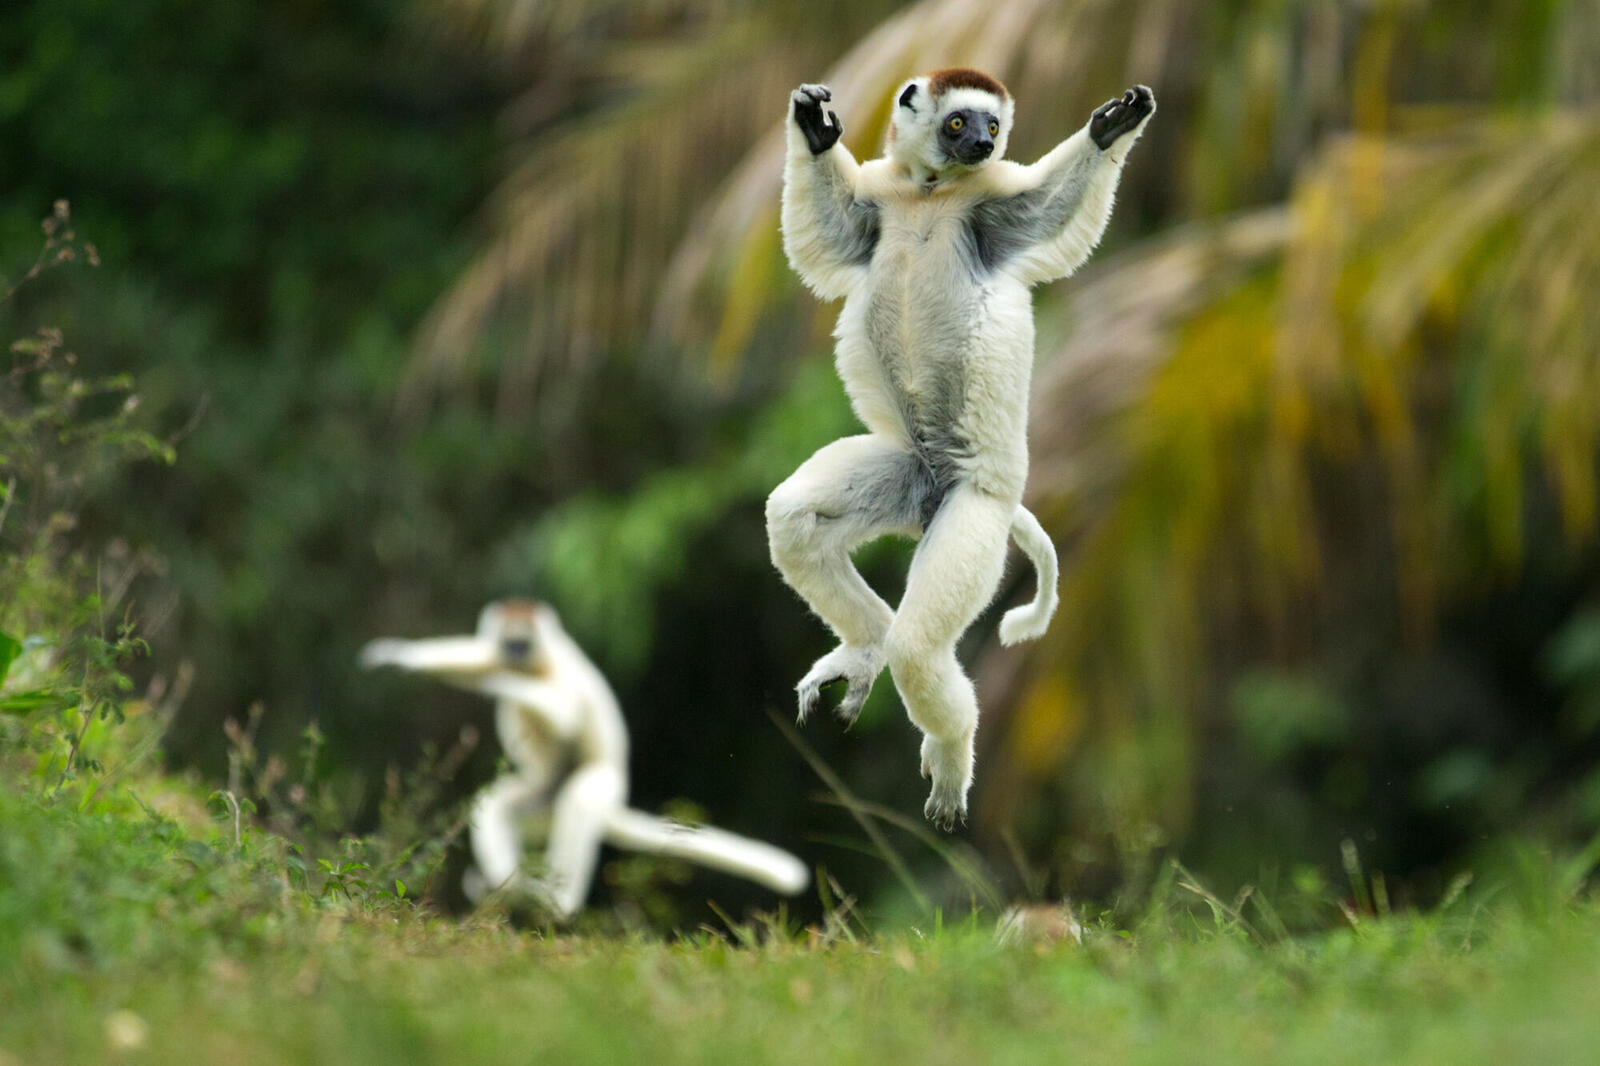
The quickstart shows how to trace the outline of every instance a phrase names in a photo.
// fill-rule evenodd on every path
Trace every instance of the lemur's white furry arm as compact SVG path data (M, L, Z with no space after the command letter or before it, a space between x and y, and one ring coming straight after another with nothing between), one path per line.
M360 654L360 662L363 667L393 666L410 671L433 674L451 673L466 674L489 671L500 665L500 650L495 641L476 636L463 636L411 640L388 638L374 640L364 646Z
M493 698L513 702L544 720L557 737L569 737L576 733L583 722L583 710L571 689L505 667L501 646L497 641L479 636L409 640L385 638L372 641L361 650L360 663L367 668L392 666L427 675L452 686Z
M748 879L783 894L793 895L804 889L809 879L807 868L792 854L770 845L707 826L690 826L622 807L612 813L606 825L605 840L614 846L681 859Z
M802 280L822 299L837 299L847 294L864 272L876 243L879 225L878 207L856 195L861 167L840 140L837 116L830 112L831 124L821 118L821 103L831 97L821 86L804 86L793 93L786 123L788 142L782 208L782 229L785 251Z
M1029 286L1067 277L1082 265L1098 244L1108 223L1124 161L1155 110L1154 98L1141 86L1144 96L1139 101L1141 117L1102 148L1095 138L1097 117L1029 167L999 162L992 167L995 199L974 209L978 230L1003 245L990 253L995 259L1010 260L1008 269Z

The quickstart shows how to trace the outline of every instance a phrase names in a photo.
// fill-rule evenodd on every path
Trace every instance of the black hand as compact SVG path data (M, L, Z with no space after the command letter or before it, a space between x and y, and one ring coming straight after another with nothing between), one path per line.
M1089 134L1098 147L1103 150L1109 148L1119 137L1135 128L1156 109L1153 93L1147 86L1139 85L1126 91L1122 97L1107 102L1093 112L1089 126Z
M831 99L831 92L826 86L805 84L792 93L793 114L796 123L803 134L813 155L819 155L833 146L842 134L842 126L835 112L829 111L825 120L821 104Z

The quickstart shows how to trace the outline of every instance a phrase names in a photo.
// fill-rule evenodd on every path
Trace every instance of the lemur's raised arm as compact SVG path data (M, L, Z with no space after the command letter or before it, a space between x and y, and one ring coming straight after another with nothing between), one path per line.
M494 669L501 665L499 649L495 641L478 636L462 636L414 640L383 638L371 641L361 649L360 662L363 667L394 666L408 671L433 674L480 674Z
M576 734L583 724L583 709L568 688L514 669L508 659L507 640L501 640L499 615L493 617L494 631L477 635L410 640L387 638L372 641L361 650L360 663L367 668L390 666L427 675L452 686L495 699L514 702L542 719L555 735L565 738ZM513 652L518 646L517 637L509 640Z
M1122 164L1156 106L1152 91L1141 84L1097 109L1086 125L1031 166L994 167L995 198L975 205L971 223L980 261L989 269L1006 269L1030 286L1068 276L1094 251L1108 223Z
M823 300L843 297L868 265L880 235L879 205L856 195L860 166L839 139L843 129L834 111L824 116L822 106L832 95L825 86L805 84L791 94L785 181L782 203L782 228L786 253L804 282Z

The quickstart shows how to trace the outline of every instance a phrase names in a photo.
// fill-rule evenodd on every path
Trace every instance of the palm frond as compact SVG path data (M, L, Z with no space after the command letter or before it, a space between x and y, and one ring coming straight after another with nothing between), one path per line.
M569 396L588 379L594 359L612 356L619 345L636 339L655 295L655 280L687 217L678 191L730 166L756 125L747 100L780 92L780 84L767 57L749 52L748 23L732 23L712 37L668 49L634 72L641 86L616 106L559 127L507 177L491 209L501 223L497 237L432 313L419 334L417 357L410 372L411 398L421 398L442 384L470 382L475 359L494 358L503 410L524 410L546 376L555 374ZM703 75L708 66L724 74L712 85ZM496 321L510 321L510 329L493 330ZM500 339L499 352L485 338Z

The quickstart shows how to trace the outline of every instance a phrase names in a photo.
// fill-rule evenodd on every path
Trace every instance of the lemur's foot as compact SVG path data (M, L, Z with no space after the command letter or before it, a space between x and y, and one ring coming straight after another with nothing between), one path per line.
M818 660L797 686L799 712L798 721L803 724L819 703L823 686L842 680L847 684L846 692L834 712L848 726L854 723L885 664L885 656L880 646L862 646L842 644Z
M953 832L958 821L964 825L967 818L966 800L959 787L948 782L935 781L929 797L925 804L924 811L925 816L931 823L944 832Z
M543 882L519 870L497 884L492 884L476 865L470 865L463 874L462 889L469 901L477 906L493 898L508 906L521 906L531 902L548 907L548 892Z
M1089 124L1090 137L1101 150L1107 149L1120 137L1138 127L1156 108L1155 99L1151 89L1143 85L1138 85L1125 92L1121 98L1110 100L1094 111Z
M966 796L971 782L971 742L944 742L925 734L921 747L920 766L922 777L932 779L932 789L924 809L925 817L944 832L952 832L957 821L965 824L967 812Z

